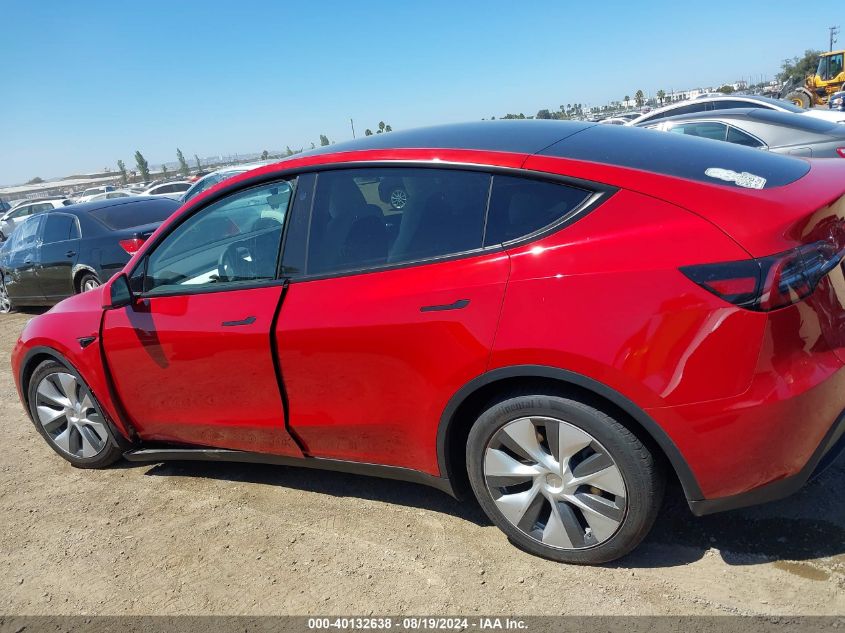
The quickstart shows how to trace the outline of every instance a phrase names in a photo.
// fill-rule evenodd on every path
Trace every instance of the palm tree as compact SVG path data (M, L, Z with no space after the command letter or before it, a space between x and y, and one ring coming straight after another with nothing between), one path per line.
M642 90L638 90L635 94L635 98L637 106L638 107L642 107L645 101L644 94Z
M657 91L656 96L662 106L664 101L666 94L664 90L661 89Z
M624 100L625 106L628 107L629 107L630 97L629 95L625 95Z

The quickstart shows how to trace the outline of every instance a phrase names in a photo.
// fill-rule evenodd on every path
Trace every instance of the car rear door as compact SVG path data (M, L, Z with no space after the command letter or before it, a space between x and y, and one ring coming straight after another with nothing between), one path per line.
M303 177L285 247L284 271L292 277L275 330L279 363L289 406L289 426L311 456L391 465L438 473L436 438L438 421L451 395L486 369L509 272L509 258L500 248L483 249L483 231L491 177L484 172L442 169L367 168L329 171ZM399 208L380 192L383 183L400 183L406 194ZM313 189L304 183L317 181Z
M114 385L122 405L144 439L297 456L302 454L285 429L285 413L271 349L271 327L284 289L277 272L281 235L291 191L290 183L283 181L235 193L197 211L159 239L129 278L138 296L133 305L105 311L102 341Z
M74 215L57 212L44 213L40 231L41 237L38 256L38 262L35 271L41 291L48 301L57 301L72 295L75 291L73 284L74 267L78 259L80 232L78 220Z

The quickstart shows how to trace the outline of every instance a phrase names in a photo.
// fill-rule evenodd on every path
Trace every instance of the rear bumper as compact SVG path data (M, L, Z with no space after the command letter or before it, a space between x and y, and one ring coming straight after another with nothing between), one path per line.
M743 493L719 498L698 500L688 500L690 508L695 515L699 516L756 505L785 498L795 493L810 480L825 470L845 449L845 412L839 416L810 459L798 473L780 480L767 484Z

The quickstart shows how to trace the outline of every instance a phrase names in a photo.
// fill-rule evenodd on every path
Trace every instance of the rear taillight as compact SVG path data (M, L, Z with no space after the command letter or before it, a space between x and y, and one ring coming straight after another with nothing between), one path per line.
M839 156L845 158L845 147L841 147L843 148L837 148L836 151Z
M759 311L769 311L795 303L812 294L820 280L842 261L845 252L831 241L820 241L769 257L732 262L681 267L681 271L689 278L707 290L729 302L747 309Z
M137 252L145 241L143 238L133 238L129 239L119 240L119 244L128 254L132 255Z

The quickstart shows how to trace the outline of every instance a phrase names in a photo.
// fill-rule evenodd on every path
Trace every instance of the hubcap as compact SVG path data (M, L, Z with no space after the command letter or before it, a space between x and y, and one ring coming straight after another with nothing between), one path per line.
M83 287L83 292L91 290L100 286L100 282L98 280L89 278L84 282Z
M57 372L45 376L38 385L36 391L36 403L38 420L54 444L62 451L74 457L90 458L96 456L107 446L108 434L103 418L86 388L78 382L75 376L64 372Z
M403 209L407 202L407 193L402 189L396 189L391 192L390 198L391 204L395 209Z
M582 549L599 545L613 536L621 525L627 508L625 483L620 470L606 449L589 433L562 420L547 417L532 416L517 419L506 424L493 435L485 451L484 474L487 487L499 511L514 526L531 538L545 545L560 549Z
M8 294L5 284L6 283L0 282L0 313L6 313L10 312L11 308L11 303L9 299Z

